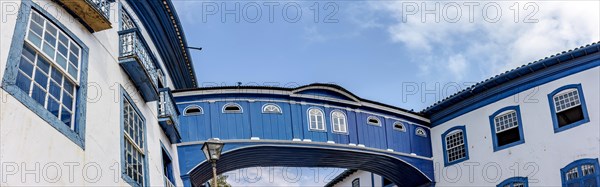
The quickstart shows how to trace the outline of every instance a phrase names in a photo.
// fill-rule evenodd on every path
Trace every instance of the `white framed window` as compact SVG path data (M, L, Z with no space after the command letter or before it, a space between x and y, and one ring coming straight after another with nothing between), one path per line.
M556 112L559 113L567 110L581 105L581 103L579 97L578 90L574 88L573 89L569 89L562 91L554 96L553 98L555 109Z
M331 115L332 131L335 133L348 133L347 126L348 126L347 122L347 118L344 112L339 111L335 110L336 111L332 111Z
M191 105L187 107L184 110L184 116L188 116L197 115L203 114L203 108L199 106L195 105Z
M446 150L447 158L447 162L450 163L461 159L466 158L466 153L465 142L462 130L456 130L452 132L451 132L445 136Z
M509 110L495 117L494 119L496 131L497 134L514 128L517 128L518 126L517 114L515 110Z
M401 122L398 121L393 124L393 129L398 131L405 132L406 132L406 128L404 124Z
M142 116L135 108L126 97L123 100L123 118L124 152L123 150L124 158L124 171L122 173L141 186L144 186L145 168L145 151L144 144L145 146L144 132L145 134L144 123L145 123Z
M18 66L18 71L16 79L16 85L18 87L55 116L72 130L75 130L75 120L78 83L78 78L81 52L81 48L76 43L54 24L35 10L31 10L30 16L28 20L28 24L25 42L21 55L21 59Z
M282 113L282 110L278 105L274 104L267 104L263 105L262 109L262 113L280 113L278 114Z
M423 128L419 127L417 129L416 127L415 133L416 135L424 137L427 137L427 133L426 132Z
M380 119L374 116L369 116L367 119L367 124L371 125L380 126L381 126L381 122Z
M574 168L573 168L566 172L566 178L567 180L571 180L579 178L578 168L576 167Z
M584 164L586 165L582 165L581 168L583 176L585 176L592 175L596 173L594 165L590 164Z
M29 44L45 58L55 66L66 77L70 78L72 82L79 83L79 69L81 61L81 47L55 25L35 10L32 10L30 16L28 27L28 31L26 34L26 42Z
M309 126L309 130L325 131L325 122L324 113L321 109L315 108L311 108L308 110Z
M223 106L222 111L224 113L242 113L243 111L242 106L236 103L228 103Z

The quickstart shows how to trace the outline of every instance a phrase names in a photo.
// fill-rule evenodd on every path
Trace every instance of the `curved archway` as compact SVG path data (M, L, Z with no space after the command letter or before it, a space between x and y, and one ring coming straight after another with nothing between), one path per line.
M250 167L267 167L271 166L292 167L331 167L357 169L376 173L384 177L389 179L399 186L418 186L427 185L433 183L432 179L423 172L413 165L401 159L385 154L374 152L360 150L340 149L313 146L277 145L247 145L224 152L217 164L217 170L219 174L238 169ZM209 162L204 161L199 164L188 173L192 186L200 186L212 177L212 168Z

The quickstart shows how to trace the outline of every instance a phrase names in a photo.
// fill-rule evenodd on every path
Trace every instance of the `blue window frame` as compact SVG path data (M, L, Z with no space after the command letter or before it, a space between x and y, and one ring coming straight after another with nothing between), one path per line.
M515 106L511 106L505 107L497 111L489 116L491 130L494 150L494 152L524 143L525 141L523 133L521 115L519 105Z
M465 126L456 126L449 129L441 135L444 154L444 165L449 166L469 159L468 149L467 136Z
M121 91L122 95L121 100L121 152L122 178L128 183L133 186L147 186L148 182L147 172L148 170L146 152L147 154L146 137L146 129L145 118L135 104L134 101L121 86Z
M599 170L600 168L598 158L587 158L583 159L577 160L569 164L560 170L561 174L562 186L567 187L597 187L600 183L600 174Z
M173 167L172 157L171 156L161 141L162 155L162 157L164 184L165 182L164 186L167 187L175 187L176 185L174 176L173 171L174 168Z
M15 27L2 84L3 89L45 121L80 147L85 149L85 117L86 113L87 77L88 54L89 50L85 44L65 26L41 7L30 0L23 0L21 4Z
M548 94L548 98L553 124L555 134L556 133L572 128L590 121L589 118L581 84L569 84L561 87Z
M513 177L505 180L496 186L499 187L528 187L528 178L526 177Z

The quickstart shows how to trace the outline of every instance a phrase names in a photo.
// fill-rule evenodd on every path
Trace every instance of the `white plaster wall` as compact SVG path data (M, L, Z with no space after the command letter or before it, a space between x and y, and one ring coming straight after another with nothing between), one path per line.
M0 116L0 186L130 186L121 179L121 125L120 90L119 85L123 85L142 113L146 120L146 126L148 154L147 152L150 186L163 186L162 156L160 142L164 144L173 158L175 177L179 178L177 156L175 147L171 145L166 136L158 124L156 116L157 112L156 102L145 103L132 85L133 85L118 63L118 24L117 3L112 3L111 18L114 28L92 34L76 21L61 8L51 1L34 1L43 7L51 7L47 10L89 47L88 72L88 83L95 86L88 89L88 97L86 121L85 151L75 144L6 92L1 89ZM0 1L2 20L0 27L0 77L4 74L17 15L10 15L14 5L20 7L20 1ZM176 184L181 185L181 179Z
M431 135L437 186L494 186L508 178L515 176L528 176L530 186L561 186L560 169L573 161L583 158L600 158L599 95L600 68L596 67L582 72L565 77L522 92L515 96L508 97L465 114L431 129ZM548 101L547 94L564 85L581 83L588 111L590 122L555 134ZM520 107L525 143L495 152L493 150L489 116L505 106L519 105ZM451 127L460 125L466 125L470 160L444 168L444 161L441 134ZM533 96L527 99L527 95Z
M342 181L334 185L334 187L352 187L352 181L357 178L359 178L360 184L361 187L372 187L370 186L377 187L382 187L382 177L376 174L373 174L373 177L374 183L372 183L371 172L369 172L360 170L356 172L343 179ZM375 186L372 185L374 184Z

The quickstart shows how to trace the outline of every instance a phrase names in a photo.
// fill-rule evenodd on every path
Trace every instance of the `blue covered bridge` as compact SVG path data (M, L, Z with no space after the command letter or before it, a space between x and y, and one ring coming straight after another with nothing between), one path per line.
M186 186L201 186L212 177L211 166L200 149L207 139L217 138L225 143L222 156L217 166L218 174L237 169L260 166L315 167L332 167L356 169L373 172L391 180L399 186L427 186L433 184L433 168L431 148L429 136L429 121L417 113L373 101L363 99L336 85L326 84L312 84L295 88L252 86L211 87L175 91L173 94L178 108L182 113L179 119L179 132L181 143L178 144L178 153L182 178Z

